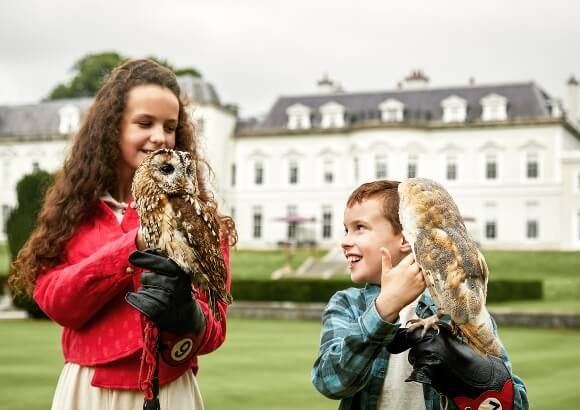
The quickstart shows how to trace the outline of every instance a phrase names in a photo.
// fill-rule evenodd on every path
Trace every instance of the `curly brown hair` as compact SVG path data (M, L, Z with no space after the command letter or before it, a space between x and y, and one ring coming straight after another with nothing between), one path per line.
M95 211L98 199L108 192L114 192L118 182L114 166L120 157L119 139L121 121L130 89L138 85L153 84L169 89L179 100L178 124L175 133L175 149L189 152L202 166L198 166L198 181L201 199L213 204L222 226L222 235L227 235L232 246L237 242L237 233L232 218L218 213L216 202L203 174L213 175L210 165L200 156L194 129L180 96L180 90L175 74L152 60L141 59L128 61L113 69L96 96L72 142L72 146L61 170L56 174L54 183L46 193L43 206L37 217L36 227L13 263L9 283L15 294L32 293L36 276L41 272L61 262L62 252L78 225Z

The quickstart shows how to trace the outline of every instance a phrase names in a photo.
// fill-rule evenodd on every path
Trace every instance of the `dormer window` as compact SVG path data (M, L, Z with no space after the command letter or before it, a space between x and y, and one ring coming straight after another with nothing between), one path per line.
M404 107L403 103L395 99L388 99L380 104L379 108L381 112L381 120L384 122L399 122L403 121Z
M305 105L299 104L295 104L287 108L286 112L288 117L288 121L287 126L290 129L309 129L311 126L311 109Z
M59 116L60 120L59 125L59 133L64 134L69 134L74 132L78 130L80 122L80 110L75 106L70 104L66 105L59 109Z
M335 102L330 102L325 104L320 107L320 111L322 116L321 125L322 128L342 128L345 124L344 117L345 110L343 106Z
M495 94L490 94L480 100L482 108L482 115L481 119L484 121L502 121L507 119L507 99L501 95Z
M467 112L467 101L460 97L453 95L448 97L441 102L441 104L443 111L443 122L463 122L466 120Z
M560 100L556 99L551 99L553 100L548 101L548 110L551 117L559 118L563 116L562 104Z

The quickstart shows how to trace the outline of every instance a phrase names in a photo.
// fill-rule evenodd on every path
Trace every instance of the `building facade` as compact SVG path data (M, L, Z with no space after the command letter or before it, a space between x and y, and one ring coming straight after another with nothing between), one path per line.
M319 94L279 98L265 118L260 122L238 128L235 138L234 182L227 193L240 230L240 247L271 247L282 241L298 242L312 240L323 246L334 247L343 235L342 219L346 198L360 183L383 178L402 180L412 177L425 177L437 180L450 191L475 238L486 248L511 249L580 249L580 138L575 105L564 107L533 83L437 88L429 88L427 79L419 72L414 72L401 89L383 92L349 93L329 87L328 78L324 79L324 89ZM573 78L568 84L571 95L575 95L577 85Z
M351 191L363 182L384 178L402 180L411 177L427 177L439 181L450 191L474 236L486 248L513 249L580 249L580 137L576 104L577 82L572 78L568 83L569 96L564 107L533 82L440 88L431 88L422 72L414 72L395 90L360 93L347 93L326 77L319 84L321 88L317 94L280 97L261 121L238 121L233 113L221 105L212 86L200 79L180 79L185 95L189 99L204 153L211 162L215 175L214 185L224 211L234 217L238 227L240 248L268 248L289 242L334 247L343 235L342 217L346 199ZM14 186L23 175L37 168L53 171L62 163L70 134L76 128L91 100L72 100L26 106L0 107L0 148L3 222L16 202Z

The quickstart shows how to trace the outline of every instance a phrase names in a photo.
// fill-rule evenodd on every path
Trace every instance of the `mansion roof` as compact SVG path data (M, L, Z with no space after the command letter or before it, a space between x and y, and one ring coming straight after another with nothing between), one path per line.
M341 105L344 109L344 117L345 125L350 125L381 120L381 107L385 101L396 101L403 104L403 122L434 122L443 121L444 110L442 104L446 99L458 97L466 103L465 123L481 120L483 108L480 101L491 95L504 97L507 102L506 112L508 120L513 120L543 117L551 117L550 106L553 102L551 97L533 82L522 83L438 88L408 89L397 89L389 91L365 92L348 92L329 94L286 96L279 97L263 120L254 122L248 121L239 124L238 131L247 132L288 128L288 110L295 106L300 106L310 111L311 128L321 128L324 106L330 103Z
M28 136L51 135L56 136L60 134L61 120L63 109L77 109L80 116L90 105L93 98L79 98L75 99L65 99L25 105L0 106L0 137L9 136Z

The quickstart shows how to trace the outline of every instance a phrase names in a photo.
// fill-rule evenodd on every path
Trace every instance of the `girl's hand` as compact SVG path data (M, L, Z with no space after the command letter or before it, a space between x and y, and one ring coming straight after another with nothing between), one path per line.
M385 248L381 248L382 260L381 290L379 295L376 300L376 306L377 310L383 319L389 322L394 322L398 316L401 309L416 299L424 290L426 285L421 271L418 265L415 261L412 253L403 258L397 266L393 267L390 252Z

